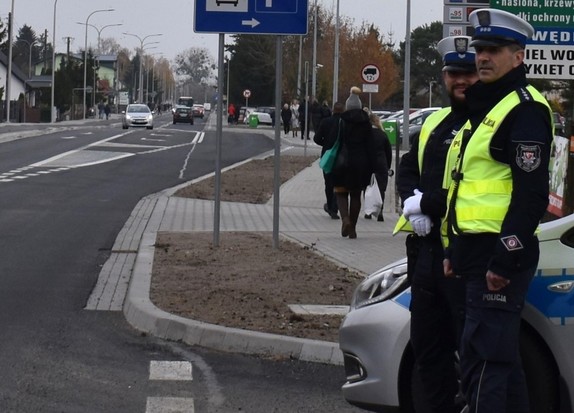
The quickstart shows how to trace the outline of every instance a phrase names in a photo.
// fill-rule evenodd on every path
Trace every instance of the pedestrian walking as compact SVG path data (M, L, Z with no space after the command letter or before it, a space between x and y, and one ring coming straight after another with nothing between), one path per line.
M471 44L475 49L479 81L467 89L466 96L470 111L470 119L453 141L448 158L458 158L448 196L448 220L449 246L444 266L446 274L463 276L466 283L466 315L460 350L461 386L471 412L510 413L529 411L527 388L519 354L519 341L521 326L521 314L528 289L537 267L539 255L539 243L536 235L539 223L547 208L549 192L549 161L552 142L552 112L545 98L527 82L524 62L526 42L535 32L531 25L514 14L496 9L477 9L470 14L469 20L475 30Z
M407 230L412 233L407 238L407 250L409 274L411 281L411 343L415 359L415 364L425 393L424 397L431 413L459 413L462 407L455 404L455 397L458 392L457 374L455 370L455 352L458 348L464 320L464 283L461 277L445 278L443 268L444 252L441 237L440 227L446 213L446 191L443 187L443 176L452 169L446 166L447 155L453 139L469 118L469 111L464 91L478 80L475 63L475 50L469 46L471 38L467 36L453 36L442 39L437 46L443 62L442 80L450 102L450 106L431 114L423 124L419 138L414 141L409 151L401 159L397 174L397 189L404 203L403 214L396 226L396 230Z
M288 136L290 129L291 126L292 112L290 108L288 103L285 103L281 111L281 118L285 135Z
M333 115L323 120L317 132L313 138L314 142L321 147L321 157L329 149L331 149L337 140L339 128L339 123L341 120L341 115L345 109L345 105L340 102L336 102L333 108ZM326 213L333 219L339 219L337 200L334 191L333 177L331 173L327 173L323 172L326 201L323 207Z
M301 139L309 138L307 129L309 125L309 118L310 114L309 114L307 101L309 97L307 97L299 104L298 109L298 119L300 127L301 135Z
M298 132L300 128L299 119L299 104L297 100L293 100L293 101L290 107L292 113L291 122L291 129L293 134L293 138L298 136Z
M334 189L342 222L341 235L352 239L357 238L356 225L361 209L361 194L370 182L371 175L379 169L385 169L384 173L388 172L385 165L378 165L376 150L372 129L369 119L369 115L363 110L359 95L362 91L357 87L352 87L350 95L345 104L345 110L342 114L339 125L340 133L339 154L344 154L343 166L332 170Z
M375 142L377 155L382 159L377 159L377 164L384 162L386 165L387 173L382 174L377 172L375 176L382 200L384 206L385 194L388 183L389 174L387 172L391 170L392 160L392 148L388 137L382 127L380 119L376 114L371 113L369 116L373 131L373 135ZM384 221L383 213L383 209L382 205L376 220L380 221ZM371 215L365 214L365 219L371 219Z
M111 108L109 104L110 103L106 103L104 107L104 112L106 120L109 120L109 117L111 113Z

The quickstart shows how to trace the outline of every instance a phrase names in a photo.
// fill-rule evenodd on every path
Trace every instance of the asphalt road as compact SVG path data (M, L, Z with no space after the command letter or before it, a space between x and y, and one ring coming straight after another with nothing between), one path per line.
M99 128L88 126L0 144L0 368L2 379L0 390L0 412L150 412L172 411L201 412L343 412L359 411L345 404L339 390L344 378L343 368L291 361L264 360L238 355L229 355L167 342L140 334L126 323L121 312L86 311L84 307L117 235L136 204L143 197L214 171L215 132L202 133L204 122L188 125L171 125L165 114L152 130L123 130L119 127ZM271 150L274 142L263 136L246 130L245 134L224 134L222 145L222 167Z

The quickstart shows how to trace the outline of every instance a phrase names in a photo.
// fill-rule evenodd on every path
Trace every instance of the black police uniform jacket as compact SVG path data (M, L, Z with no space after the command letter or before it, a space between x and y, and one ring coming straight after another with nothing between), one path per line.
M552 125L548 108L541 103L529 99L515 106L502 122L490 143L490 153L494 160L510 165L512 174L513 188L509 207L502 224L501 233L463 234L453 238L451 260L455 274L486 274L487 269L510 280L515 273L533 268L537 265L539 256L539 246L535 231L548 206L549 184L549 174L548 169L552 140ZM465 93L470 112L470 119L473 132L490 110L503 98L511 92L527 86L525 66L520 65L495 82L486 84L480 81L467 89ZM525 145L539 147L540 166L533 170L524 168L520 161L520 150ZM509 249L503 241L509 237L517 238L523 246L519 249Z

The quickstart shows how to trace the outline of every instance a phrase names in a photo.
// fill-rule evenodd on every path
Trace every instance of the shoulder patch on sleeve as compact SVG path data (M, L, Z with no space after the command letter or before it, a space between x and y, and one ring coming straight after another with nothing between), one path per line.
M517 236L513 235L501 238L501 241L504 245L505 247L509 252L523 249L523 246Z
M541 150L540 145L529 145L519 144L516 150L516 163L519 168L527 172L531 172L539 167L541 163Z

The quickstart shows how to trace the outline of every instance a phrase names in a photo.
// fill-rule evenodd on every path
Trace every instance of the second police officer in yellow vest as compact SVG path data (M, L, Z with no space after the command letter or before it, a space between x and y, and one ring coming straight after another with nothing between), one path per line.
M436 46L443 59L443 81L452 105L429 116L423 125L418 142L414 142L409 152L402 157L397 177L398 190L404 202L404 214L397 225L397 229L410 230L416 233L407 237L407 248L412 286L411 313L411 342L415 357L415 362L425 393L416 395L423 405L430 407L429 411L436 413L459 413L462 407L454 405L458 387L454 355L464 320L464 286L460 278L445 278L443 270L443 250L440 233L441 222L446 212L446 191L442 187L446 156L452 141L459 130L468 120L468 111L465 101L464 91L477 80L474 49L469 48L470 36L446 37Z

